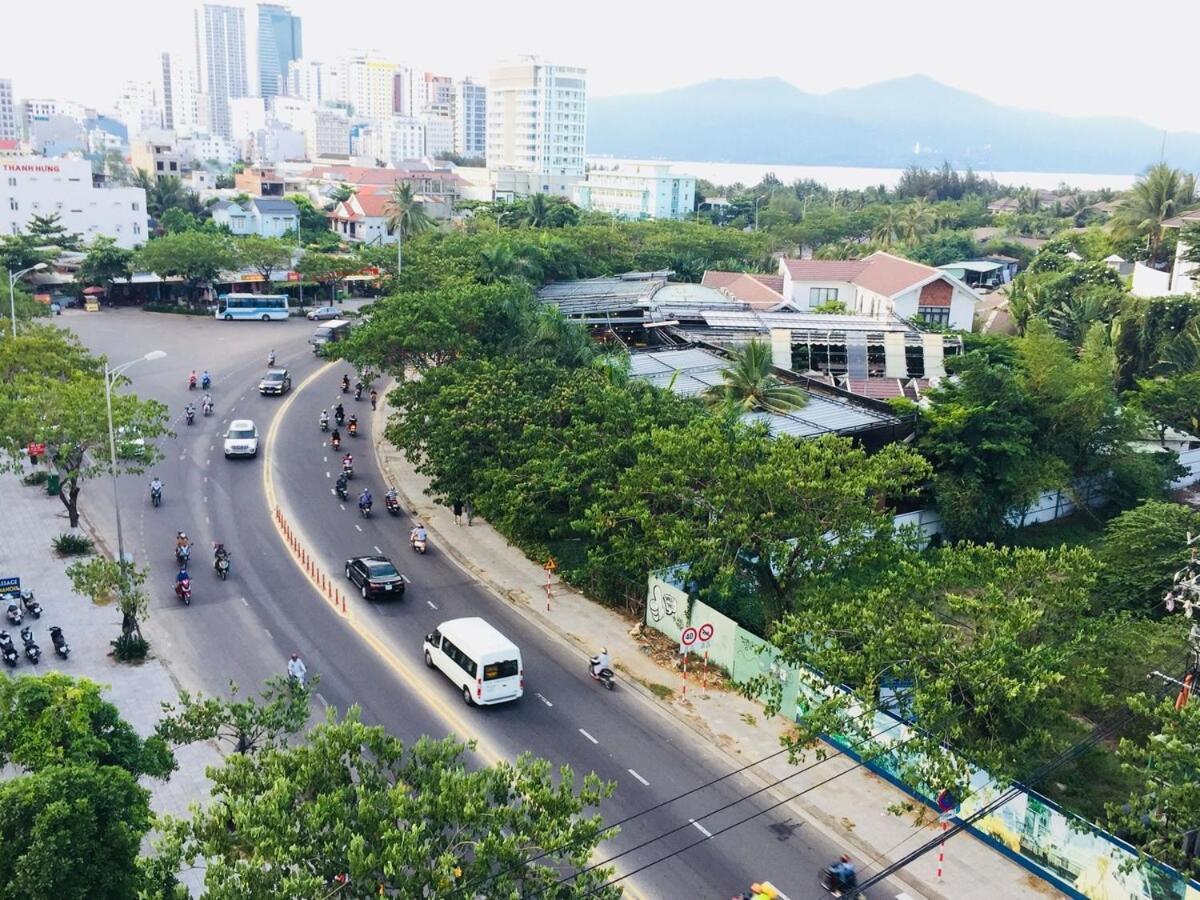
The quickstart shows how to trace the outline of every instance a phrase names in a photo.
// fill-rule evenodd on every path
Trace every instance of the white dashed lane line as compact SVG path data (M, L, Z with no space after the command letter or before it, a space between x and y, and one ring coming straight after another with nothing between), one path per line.
M363 530L361 526L356 523L355 526L356 530L360 532L360 534Z
M594 744L599 744L598 740L591 735L585 730L580 727L579 731L584 737Z
M383 551L381 549L378 545L374 545L374 549L377 553L382 555Z
M427 604L428 604L430 608L436 610L438 607L431 601L427 600Z
M626 770L637 780L645 786L649 786L649 782L633 769Z
M695 820L693 819L689 819L692 825L697 829L707 838L711 838L712 834Z
M553 703L546 698L542 694L538 693L535 695L548 707L553 707Z

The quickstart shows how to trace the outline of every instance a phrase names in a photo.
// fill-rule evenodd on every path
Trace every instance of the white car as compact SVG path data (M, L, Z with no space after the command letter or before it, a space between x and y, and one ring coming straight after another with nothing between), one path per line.
M322 306L313 309L307 313L307 318L314 321L328 319L336 319L340 317L342 312L337 306Z
M226 434L224 441L224 454L226 458L238 456L253 458L257 456L259 437L254 421L247 419L239 419L232 422Z

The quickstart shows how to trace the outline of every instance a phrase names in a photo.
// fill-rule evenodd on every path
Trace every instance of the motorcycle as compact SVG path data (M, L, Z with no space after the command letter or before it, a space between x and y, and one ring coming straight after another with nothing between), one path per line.
M848 877L843 878L833 872L833 865L827 865L820 871L819 880L822 887L836 897L852 897L856 900L865 900L865 893L857 891L857 877L852 872Z
M24 645L24 652L29 661L35 665L39 662L40 656L40 648L34 639L31 627L26 627L21 630L20 635Z
M340 450L341 445L341 441L340 436L335 436L331 440L331 446L334 451Z
M188 390L195 390L197 387L197 379L194 374L189 377Z
M15 667L19 660L19 655L15 648L11 637L7 631L0 630L0 655L3 659L4 663L11 667Z
M328 415L322 415L320 419L320 430L323 432L328 432L329 428L329 420Z
M348 376L344 375L341 384L341 389L342 393L349 393L349 381Z
M213 411L213 404L210 402L205 402L202 407L203 416L207 417L211 416Z
M363 386L361 383L356 386L354 397L355 401L361 401L363 392Z
M353 478L353 465L350 463L343 463L342 472L348 480Z
M63 659L67 659L70 653L70 648L63 635L61 627L57 626L50 626L49 631L50 635L56 654Z
M20 625L23 619L23 614L18 603L13 599L8 604L6 616L9 622L15 625Z
M192 592L191 588L190 577L176 582L175 592L178 599L182 600L184 604L190 606Z
M350 436L355 437L358 435L358 423L352 419L347 428L348 432Z
M209 375L205 374L201 380L201 385L202 389L206 391L210 388L212 383Z
M214 563L214 569L222 580L226 580L229 573L231 564L230 559L230 555L227 551L216 556Z
M614 673L609 667L602 668L597 672L594 667L598 661L598 657L592 657L589 663L589 674L592 680L599 681L603 684L606 689L613 690L615 686Z
M26 613L32 616L36 619L40 619L42 612L42 608L40 604L34 597L32 591L25 590L20 593L21 603Z
M151 487L151 499L153 507L160 507L162 500L162 487Z
M194 424L195 410L189 407L189 408L185 410L186 423L189 427Z
M342 501L348 500L348 490L347 485L344 479L339 479L335 488L337 495Z
M179 563L181 567L187 564L190 557L190 552L191 544L187 544L183 545L177 545L175 553L177 563Z
M359 505L360 514L364 519L369 517L372 504L370 501L364 502L360 500Z
M385 506L388 513L394 516L400 516L400 505L396 497L389 496L385 496Z
M342 426L345 421L345 416L344 411L340 410L335 413L335 419L338 426Z
M274 351L270 351L268 358L268 368L273 368L276 364L276 354Z

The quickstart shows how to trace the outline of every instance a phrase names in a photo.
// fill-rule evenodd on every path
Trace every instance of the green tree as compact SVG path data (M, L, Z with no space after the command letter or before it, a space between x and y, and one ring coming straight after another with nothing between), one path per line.
M52 213L46 216L34 214L26 225L26 232L36 246L51 246L66 250L78 250L81 245L81 236L77 234L69 234L65 227L61 225L61 216L57 213Z
M923 238L932 228L932 213L926 202L922 199L918 198L905 206L901 214L899 232L902 239L910 245L915 244Z
M1157 615L1165 612L1161 602L1171 586L1174 574L1183 568L1188 559L1187 534L1200 534L1200 513L1181 504L1152 500L1121 513L1108 523L1097 555L1100 566L1098 582L1098 600L1107 608L1128 610L1139 615Z
M709 387L703 396L712 405L730 408L745 412L760 410L782 413L802 408L807 402L807 395L800 388L788 384L775 374L770 345L763 341L751 340L743 347L733 352L729 365L721 370L722 384Z
M157 221L157 229L160 234L170 235L201 230L201 223L198 217L179 206L171 206L163 211Z
M303 745L268 749L253 755L234 755L211 773L213 802L195 809L190 820L166 822L157 860L150 864L161 882L182 866L204 860L206 896L214 898L336 897L352 898L445 896L457 890L465 895L512 896L551 893L558 898L591 896L616 899L619 887L601 888L612 872L601 866L560 885L564 872L582 871L606 831L598 815L588 815L613 789L589 773L577 790L575 774L565 765L555 773L548 762L523 756L514 764L467 766L460 743L423 738L408 748L380 728L363 725L354 709L343 720L317 725Z
M236 263L236 256L230 237L193 231L177 234L165 235L153 240L135 253L135 266L141 271L151 271L163 277L176 276L183 279L188 288L191 298L195 299L201 286L216 279L222 270L231 269Z
M1123 199L1114 219L1118 237L1124 238L1135 236L1144 239L1148 258L1153 263L1166 262L1163 250L1163 222L1173 217L1195 203L1195 179L1181 170L1173 169L1164 162L1149 167Z
M97 556L84 561L74 563L65 570L76 592L87 597L95 604L104 605L116 601L122 614L122 636L127 638L133 635L142 638L140 626L148 611L148 598L143 589L148 571L126 563L123 569L118 561Z
M128 279L131 275L133 252L117 245L115 239L99 235L87 249L87 254L77 276L77 280L89 286L103 287L107 290L113 279Z
M1155 423L1161 437L1165 436L1165 430L1170 427L1189 434L1200 434L1200 372L1192 371L1169 376L1150 379L1138 379L1136 391L1125 394L1127 402L1145 412Z
M269 679L259 698L248 697L238 700L239 687L231 681L229 699L200 696L182 690L177 704L163 703L164 717L156 727L156 734L161 740L177 746L208 740L226 741L237 753L253 753L264 749L284 746L288 737L302 731L309 719L309 703L312 692L319 679L315 676L301 687L283 676Z
M39 263L48 263L56 257L57 250L40 247L34 239L29 234L0 235L0 271L5 271L5 276L0 281L7 289L7 271L15 272L29 268Z
M319 252L306 252L297 262L296 269L306 281L311 281L330 287L330 301L335 300L336 284L341 278L358 270L359 266L353 259Z
M424 204L418 197L411 182L397 182L390 193L385 209L388 215L387 227L390 233L398 235L400 240L423 233L432 227L432 223Z
M250 269L260 274L265 281L269 281L272 272L285 270L291 266L294 247L293 242L280 238L268 238L255 235L249 235L235 240L233 247L236 264L243 269Z

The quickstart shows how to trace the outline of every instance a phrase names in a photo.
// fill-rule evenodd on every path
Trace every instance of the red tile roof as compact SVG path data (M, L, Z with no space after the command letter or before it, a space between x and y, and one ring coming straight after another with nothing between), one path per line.
M916 400L924 390L928 389L930 383L928 379L918 378L903 379L889 378L857 378L843 377L841 387L855 394L873 399L884 400L899 397L905 397Z
M386 217L390 215L387 209L390 192L365 188L357 193L348 200L338 203L334 210L328 214L331 218L346 220L359 220L370 217Z
M866 260L822 260L784 259L783 263L793 280L802 281L852 281L864 268Z
M771 276L748 273L716 271L705 271L701 284L718 290L735 300L745 302L756 308L768 309L782 302L782 276Z
M937 269L907 260L878 250L864 259L847 261L831 260L808 260L784 259L783 264L794 281L840 281L849 282L884 296L891 297L904 292L934 276L942 274Z

